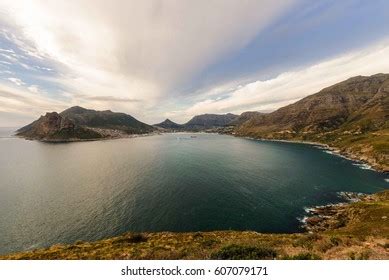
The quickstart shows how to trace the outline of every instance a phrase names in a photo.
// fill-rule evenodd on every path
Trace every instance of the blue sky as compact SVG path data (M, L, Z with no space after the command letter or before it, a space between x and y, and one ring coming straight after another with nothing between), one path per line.
M70 106L78 105L96 109L109 109L128 113L147 123L155 123L167 118L183 123L194 115L205 113L239 113L250 110L269 112L352 76L389 72L389 2L382 0L307 1L303 0L273 1L268 0L226 1L219 0L211 1L119 1L88 0L72 1L15 1L1 0L0 5L0 126L22 126L48 111L60 111Z

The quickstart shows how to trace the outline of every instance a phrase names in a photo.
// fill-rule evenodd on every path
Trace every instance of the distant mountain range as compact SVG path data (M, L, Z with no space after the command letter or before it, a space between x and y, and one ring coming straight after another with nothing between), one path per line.
M215 114L206 114L195 116L185 124L178 124L168 119L160 123L151 126L139 121L127 114L108 111L95 111L76 106L59 113L54 112L48 113L32 123L18 130L17 135L27 138L48 141L72 141L123 137L133 134L144 134L159 131L165 132L180 131L207 131L224 133L255 138L315 142L325 144L337 149L343 154L355 159L362 160L383 171L389 171L389 74L379 74L368 77L362 76L355 77L326 88L295 103L281 108L271 113L245 112L240 115L228 114L219 115Z
M169 119L166 119L166 120L160 123L152 125L155 127L164 129L169 130L183 130L183 125L178 124L174 122Z
M205 114L196 116L191 119L191 120L184 124L185 129L189 130L198 131L215 128L218 127L223 127L228 125L239 116L237 115L236 115L228 113L228 114L221 115L213 114Z
M232 114L228 114L206 114L194 116L191 120L184 124L179 124L175 123L168 119L161 123L153 125L156 127L161 128L166 130L183 131L201 131L218 128L224 127L230 125L232 121L233 121L240 116Z

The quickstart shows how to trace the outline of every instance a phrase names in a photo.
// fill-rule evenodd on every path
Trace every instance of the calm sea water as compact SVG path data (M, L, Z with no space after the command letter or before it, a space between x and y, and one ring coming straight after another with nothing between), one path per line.
M262 232L299 232L299 222L297 218L304 215L304 207L340 201L335 192L348 191L369 193L388 188L387 176L370 170L365 170L340 157L332 155L309 145L258 141L211 134L170 134L128 139L60 144L51 144L6 137L10 131L0 130L0 253L43 247L58 243L70 243L79 240L95 240L120 234L129 231L203 231L232 229L237 230L254 230Z

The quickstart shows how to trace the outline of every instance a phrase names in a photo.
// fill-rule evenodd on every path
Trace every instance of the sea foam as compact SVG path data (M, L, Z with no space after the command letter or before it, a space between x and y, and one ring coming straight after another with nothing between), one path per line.
M365 163L353 163L353 165L365 170L372 170L372 167L369 165Z

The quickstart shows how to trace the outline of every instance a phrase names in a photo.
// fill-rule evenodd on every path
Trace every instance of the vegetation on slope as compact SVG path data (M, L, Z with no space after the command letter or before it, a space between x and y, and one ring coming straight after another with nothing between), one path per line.
M99 111L88 109L83 108L78 106L74 106L60 113L61 116L66 117L73 121L76 125L94 128L108 129L115 130L119 130L129 134L139 134L148 133L154 131L154 128L151 126L139 121L133 117L127 114L123 113L119 113L108 110L103 111Z

